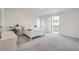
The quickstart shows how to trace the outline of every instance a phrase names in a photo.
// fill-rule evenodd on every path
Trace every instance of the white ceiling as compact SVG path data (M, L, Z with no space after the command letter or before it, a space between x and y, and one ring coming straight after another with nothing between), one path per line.
M40 16L51 15L61 12L68 10L70 9L68 8L7 8L7 10L12 11L10 10L15 11L15 9L18 13L18 11L23 12L29 15L36 16Z
M25 11L32 15L36 16L40 16L49 15L61 12L66 10L68 9L64 9L60 8L62 9L54 8L28 8L30 9L25 9Z

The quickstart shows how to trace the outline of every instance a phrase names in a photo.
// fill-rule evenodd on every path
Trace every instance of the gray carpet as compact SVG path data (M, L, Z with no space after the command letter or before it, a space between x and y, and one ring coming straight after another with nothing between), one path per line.
M77 38L73 38L59 35L55 34L50 35L49 33L48 35L44 35L46 36L36 38L31 41L27 38L23 39L21 36L21 40L26 40L26 41L19 45L18 46L17 50L20 51L79 51L79 39Z

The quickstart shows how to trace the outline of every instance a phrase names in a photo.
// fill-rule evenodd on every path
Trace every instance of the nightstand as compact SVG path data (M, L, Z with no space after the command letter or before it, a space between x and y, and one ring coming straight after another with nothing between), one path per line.
M21 27L16 27L17 33L17 35L22 35L22 31Z

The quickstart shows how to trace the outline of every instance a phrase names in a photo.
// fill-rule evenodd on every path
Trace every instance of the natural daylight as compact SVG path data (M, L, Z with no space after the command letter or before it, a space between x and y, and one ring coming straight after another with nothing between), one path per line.
M79 24L79 9L77 8L0 8L0 51L79 51L79 30L78 32L79 28L78 26Z

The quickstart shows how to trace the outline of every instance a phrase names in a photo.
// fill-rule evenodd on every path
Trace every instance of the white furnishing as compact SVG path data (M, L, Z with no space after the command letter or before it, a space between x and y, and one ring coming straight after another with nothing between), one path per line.
M20 27L16 27L17 33L17 35L22 35L23 34L23 30L22 26L18 26Z
M32 39L34 37L39 36L43 36L44 34L44 30L41 28L24 28L23 33L24 34L28 36Z
M16 50L17 46L17 37L15 33L11 31L5 31L7 32L2 32L1 38L2 37L0 40L0 51L12 51Z

